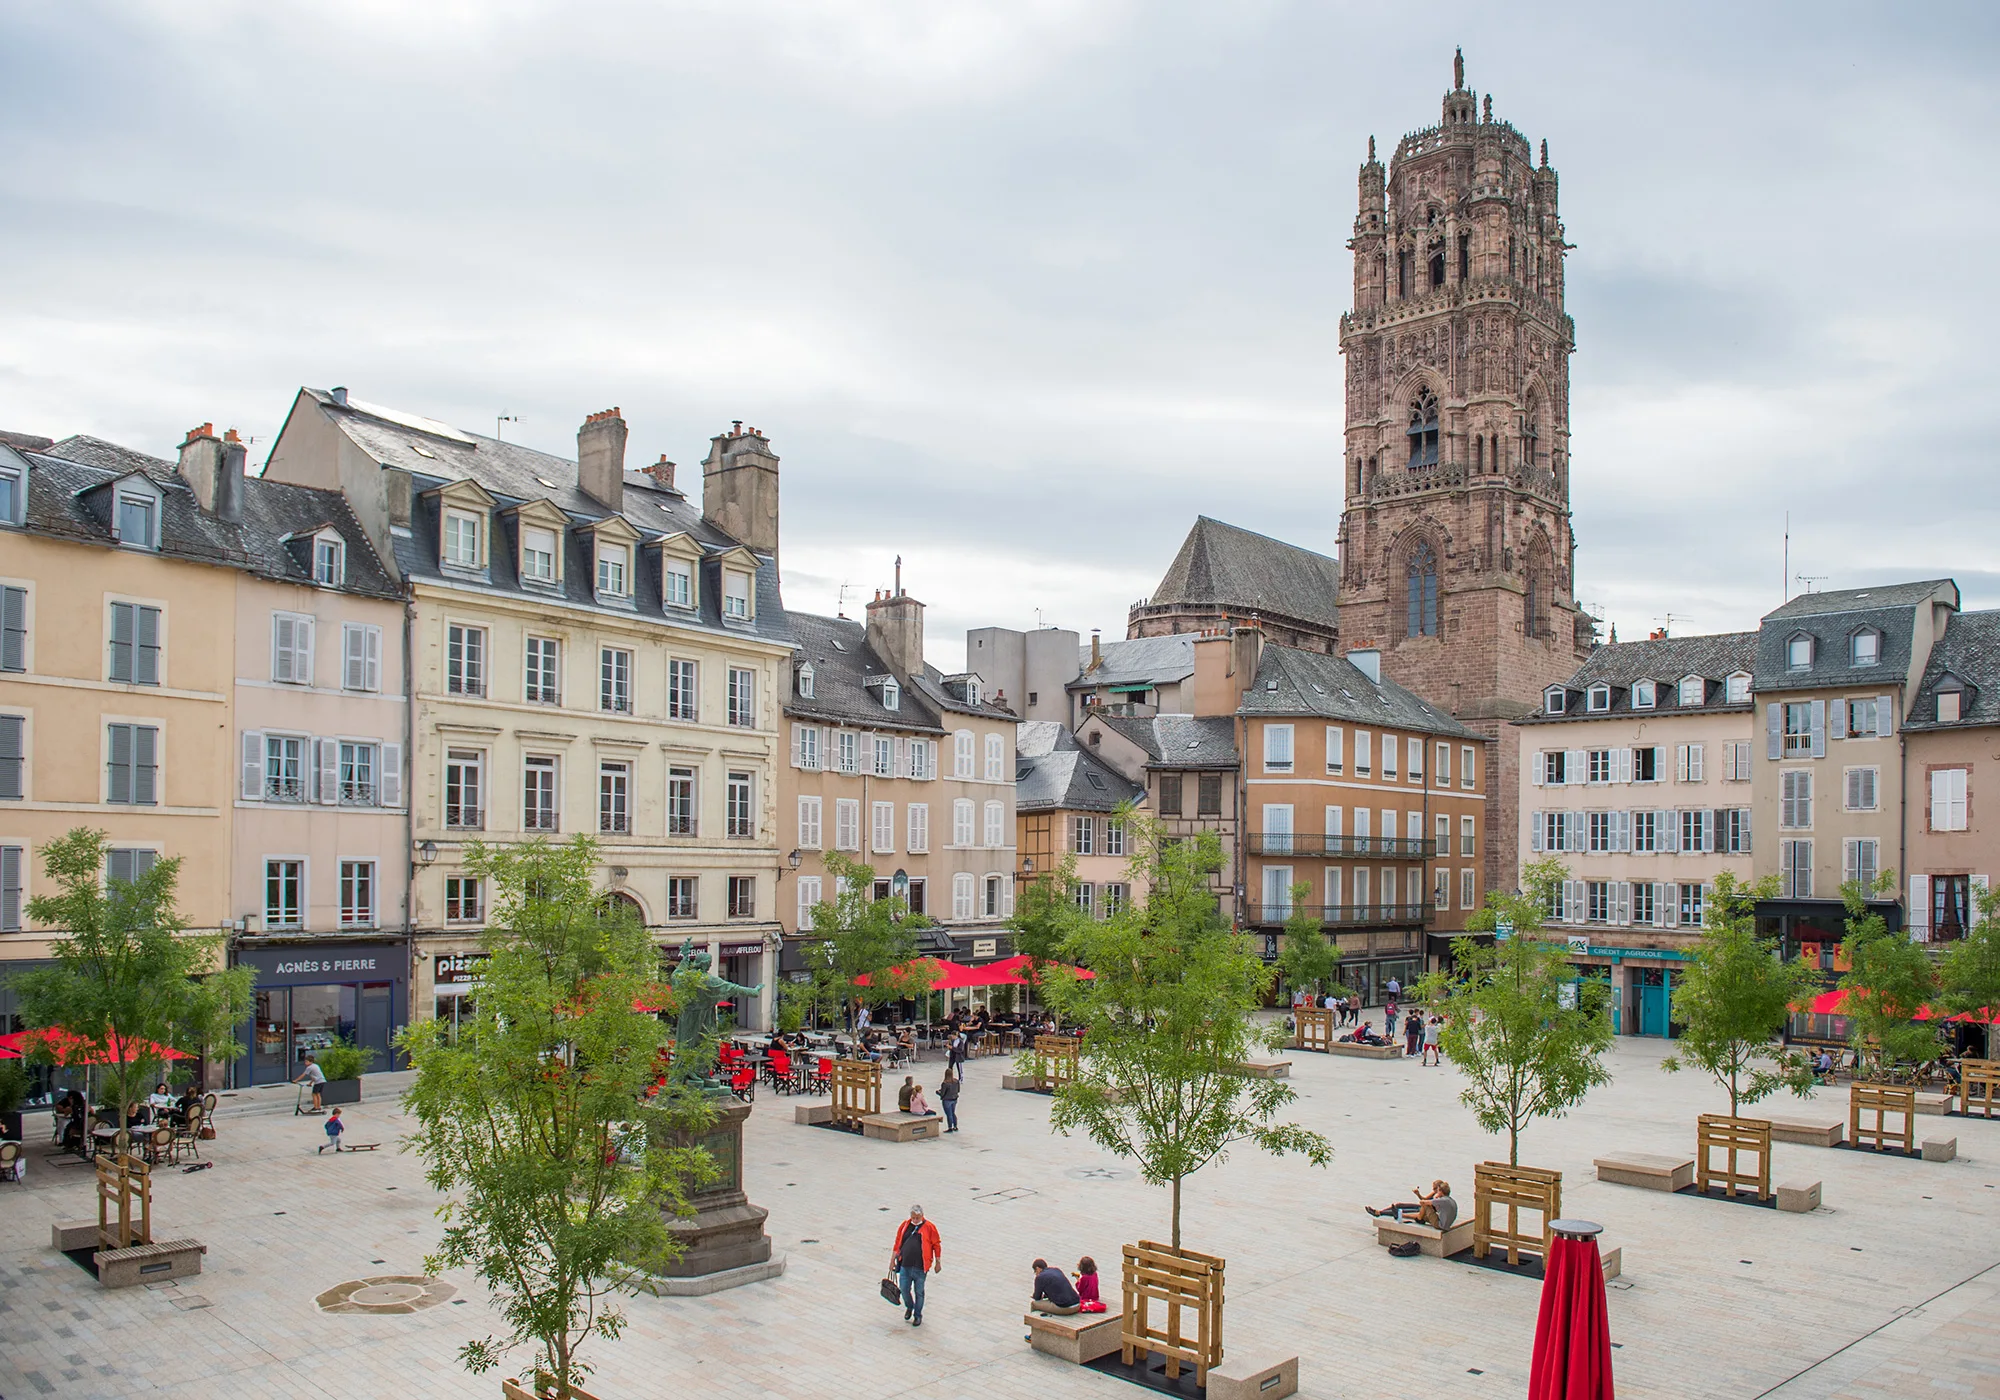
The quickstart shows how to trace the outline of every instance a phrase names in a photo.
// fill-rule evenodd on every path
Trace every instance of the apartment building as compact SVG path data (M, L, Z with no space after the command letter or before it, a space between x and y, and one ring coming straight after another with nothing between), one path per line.
M1921 800L1921 791L1906 791L1906 766L1899 737L1936 643L1959 608L1959 591L1949 579L1800 595L1762 619L1753 676L1763 757L1753 765L1753 822L1758 834L1754 870L1781 876L1781 898L1759 907L1760 920L1783 939L1788 954L1810 943L1826 967L1845 930L1840 886L1849 879L1872 881L1882 871L1908 869L1903 844L1905 803ZM1906 927L1909 912L1898 898L1880 903L1892 927Z
M1294 885L1309 887L1302 900L1343 952L1341 979L1374 1003L1391 977L1406 985L1446 952L1449 939L1484 902L1485 776L1483 741L1440 708L1381 677L1379 652L1359 649L1340 656L1270 645L1237 672L1250 678L1238 706L1247 832L1244 842L1245 926L1263 932L1268 957L1276 957L1282 926L1295 913Z
M2000 820L1996 820L1996 794L2000 794L2000 611L1986 610L1953 614L1933 649L1903 723L1904 765L1909 794L1903 809L1904 880L1911 937L1929 941L1960 939L1979 919L1979 902L2000 862Z
M700 509L677 487L671 461L631 474L623 467L628 428L617 409L590 415L579 430L574 461L328 391L302 389L272 451L267 477L344 491L379 555L390 562L410 597L409 668L413 705L409 759L414 1014L451 1016L477 977L470 975L491 894L464 861L469 844L592 835L599 843L606 897L626 902L669 957L687 940L706 948L725 977L767 988L761 1004L736 1008L742 1025L768 1025L778 937L780 719L793 647L777 581L777 458L760 432L739 425L711 440Z
M1709 895L1719 870L1749 880L1753 862L1753 680L1758 634L1746 632L1601 645L1567 682L1547 688L1540 711L1516 722L1528 780L1518 842L1523 862L1555 855L1570 869L1551 914L1550 932L1566 935L1577 971L1610 982L1615 1027L1624 1034L1668 1036L1671 991L1706 915Z
M924 605L902 589L899 565L896 586L876 592L863 622L793 612L789 620L796 643L784 713L790 731L791 761L780 772L779 802L795 885L779 914L787 935L786 970L805 968L798 941L811 936L812 907L835 893L824 865L826 853L837 852L875 868L877 898L896 897L942 927L922 930L919 944L924 952L969 962L1005 956L1000 942L1014 902L1015 832L1014 784L1016 716L990 699L979 673L942 674L923 660Z
M1219 839L1225 866L1210 881L1224 917L1234 921L1239 913L1240 768L1234 715L1162 714L1143 718L1093 708L1083 720L1076 734L1078 743L1143 794L1143 809L1158 825L1165 840L1187 840L1203 832L1213 832ZM1225 639L1204 658L1219 670L1228 645Z
M1146 898L1147 884L1132 877L1128 812L1143 811L1148 792L1080 742L1066 726L1050 721L1032 721L1021 725L1016 764L1016 806L1021 879L1026 880L1058 868L1065 859L1074 859L1075 871L1070 893L1079 908L1092 917L1107 918Z

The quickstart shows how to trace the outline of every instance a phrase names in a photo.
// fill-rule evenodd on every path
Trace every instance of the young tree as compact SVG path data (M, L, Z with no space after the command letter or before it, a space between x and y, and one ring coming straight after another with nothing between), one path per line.
M935 978L935 963L919 957L914 931L918 925L901 897L878 899L873 896L876 874L871 866L828 851L824 865L832 883L833 895L813 906L811 939L801 951L813 974L802 997L816 1013L839 1019L852 1007L863 1004L874 1006L927 994Z
M1275 1154L1298 1153L1320 1167L1331 1160L1331 1147L1321 1135L1273 1118L1297 1096L1288 1083L1245 1075L1241 1065L1255 1048L1269 1048L1275 1037L1259 1033L1255 1016L1273 974L1220 916L1209 881L1224 865L1219 839L1211 832L1174 844L1163 843L1155 824L1134 820L1132 875L1152 881L1143 907L1125 909L1105 921L1082 921L1065 944L1066 959L1092 969L1092 979L1058 966L1050 975L1046 995L1066 1019L1085 1030L1076 1078L1056 1089L1051 1126L1062 1134L1081 1129L1102 1148L1135 1162L1146 1182L1172 1187L1171 1245L1181 1246L1183 1182L1241 1141Z
M220 937L186 935L174 902L180 858L161 859L135 881L105 880L106 833L77 827L43 848L44 869L58 891L29 899L29 919L61 934L52 942L56 967L19 972L10 979L22 1016L30 1027L58 1028L87 1042L89 1058L107 1061L102 1071L103 1098L121 1108L145 1096L167 1062L161 1049L228 1059L236 1057L235 1028L250 1015L253 972L249 968L223 969Z
M1418 999L1442 1011L1441 1050L1469 1081L1460 1096L1485 1131L1509 1135L1509 1164L1519 1165L1518 1138L1527 1124L1542 1116L1558 1117L1612 1077L1599 1061L1612 1039L1606 985L1594 979L1576 980L1564 945L1538 938L1567 870L1560 862L1546 857L1523 868L1524 894L1490 893L1486 907L1467 920L1470 931L1497 933L1503 923L1512 931L1488 946L1466 936L1453 940L1454 970L1429 974L1418 983Z
M1815 1080L1806 1055L1787 1051L1775 1040L1793 1008L1807 1004L1820 987L1816 970L1802 961L1783 962L1777 941L1756 936L1755 901L1776 897L1779 885L1775 875L1755 884L1742 884L1730 872L1721 872L1706 906L1707 924L1672 996L1673 1014L1683 1028L1673 1054L1661 1062L1667 1072L1696 1067L1711 1074L1730 1094L1730 1116L1739 1116L1740 1107L1786 1089L1801 1097L1809 1096Z
M1950 1012L1979 1018L2000 1015L2000 891L1986 890L1977 892L1978 918L1965 938L1947 947L1940 971L1940 1003ZM1984 1027L1990 1054L1992 1033L1990 1023Z
M439 1212L448 1223L429 1270L472 1269L489 1289L507 1327L506 1335L472 1341L460 1349L460 1361L475 1374L490 1369L514 1346L533 1345L533 1365L566 1388L589 1372L577 1351L589 1338L616 1339L625 1317L609 1300L643 1272L656 1272L680 1252L662 1213L690 1214L689 1191L715 1175L705 1151L674 1145L713 1120L708 1100L675 1077L658 1084L668 1028L642 1007L672 1006L673 992L659 980L659 955L630 912L595 889L596 844L582 835L561 846L538 840L507 849L473 845L466 865L490 881L494 892L486 967L474 1021L452 1040L434 1019L409 1026L400 1039L417 1072L405 1102L419 1126L405 1146L422 1157L430 1186L451 1196Z
M1897 888L1894 871L1883 871L1871 887L1852 880L1840 887L1847 914L1843 947L1850 968L1839 985L1845 996L1840 1010L1852 1023L1852 1042L1859 1063L1883 1074L1899 1065L1927 1062L1938 1053L1935 1029L1913 1019L1938 993L1938 974L1928 951L1902 934L1890 932L1881 913L1868 907L1868 898L1892 896Z
M1074 854L1065 854L1055 869L1040 872L1022 887L1012 919L1014 951L1029 958L1028 978L1033 987L1040 988L1045 970L1061 964L1069 940L1088 919L1074 899L1077 863ZM1130 828L1130 811L1120 812Z
M1286 985L1292 989L1324 993L1338 973L1342 954L1337 944L1322 932L1320 916L1308 902L1311 896L1311 884L1299 881L1289 888L1291 913L1285 924L1285 933L1277 965Z

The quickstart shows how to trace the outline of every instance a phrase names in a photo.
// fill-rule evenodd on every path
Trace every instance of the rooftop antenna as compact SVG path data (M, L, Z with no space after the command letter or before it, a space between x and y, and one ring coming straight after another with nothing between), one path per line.
M839 586L837 597L837 616L844 619L846 615L844 609L847 596L854 585L844 580Z
M1795 576L1798 582L1804 585L1804 591L1808 594L1812 593L1814 584L1825 581L1829 576L1819 576L1799 574Z
M504 441L502 430L502 424L510 422L518 423L520 421L518 415L497 415L496 420L496 428L495 437L496 441Z
M1781 602L1788 600L1790 595L1789 544L1789 510L1784 513L1783 559L1781 577Z

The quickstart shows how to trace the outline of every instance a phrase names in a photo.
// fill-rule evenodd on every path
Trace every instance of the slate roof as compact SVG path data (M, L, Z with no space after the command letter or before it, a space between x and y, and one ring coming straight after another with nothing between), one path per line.
M1018 722L1018 716L1009 708L983 700L974 705L965 699L965 682L970 672L947 677L934 666L926 664L922 674L904 678L907 688L916 689L941 712L974 716L1004 722Z
M1112 729L1140 747L1147 757L1146 768L1167 770L1232 769L1238 765L1233 716L1158 715L1149 717L1125 717L1093 711L1089 719Z
M899 709L891 712L881 705L879 680L892 674L890 667L868 644L864 622L797 612L786 615L796 643L795 661L812 664L814 671L814 696L809 699L797 695L797 666L793 666L791 692L783 706L787 716L855 726L933 734L945 733L939 708L922 692L906 684L900 686ZM875 688L865 684L871 676L879 681Z
M1310 716L1467 739L1480 737L1440 709L1389 680L1373 681L1347 658L1268 644L1263 648L1253 685L1245 691L1237 713L1248 717L1275 718Z
M1903 726L1904 730L1946 730L2000 724L2000 609L1959 613L1951 618L1943 638L1934 645L1920 688ZM1953 723L1937 721L1937 690L1947 677L1955 678L1962 687L1961 718Z
M1098 667L1092 669L1090 647L1080 648L1080 675L1066 687L1073 691L1112 685L1146 684L1155 685L1184 680L1195 672L1194 644L1199 634L1184 633L1100 643Z
M1221 607L1237 613L1261 612L1298 619L1331 629L1336 626L1339 565L1336 559L1201 515L1147 602L1151 605L1186 604Z
M1075 737L1068 727L1057 721L1023 721L1017 730L1016 749L1017 758L1032 758L1063 751L1076 750L1079 746Z
M50 445L45 454L89 465L99 466L115 472L142 471L158 479L174 478L177 474L178 462L153 456L128 447L88 435L72 435Z
M1015 805L1017 813L1044 810L1111 811L1126 803L1143 801L1146 789L1131 782L1078 743L1066 727L1051 721L1025 722L1016 759Z
M1759 635L1756 631L1688 636L1601 645L1595 648L1582 667L1564 683L1568 696L1563 714L1536 713L1514 721L1521 724L1550 724L1640 715L1747 712L1753 708L1753 698L1730 704L1724 683L1731 674L1753 674ZM1701 706L1683 706L1680 702L1678 682L1694 674L1708 681ZM1655 704L1647 710L1632 706L1632 684L1645 678L1656 682ZM1609 710L1587 711L1586 700L1589 688L1608 683L1611 703Z
M1801 595L1766 616L1760 629L1754 680L1758 691L1781 692L1876 684L1898 685L1909 673L1914 641L1915 609L1940 599L1956 608L1960 597L1954 581L1943 579ZM1858 667L1851 665L1850 638L1865 626L1881 632L1877 665ZM1815 638L1814 662L1810 670L1794 671L1788 667L1788 643L1801 632Z

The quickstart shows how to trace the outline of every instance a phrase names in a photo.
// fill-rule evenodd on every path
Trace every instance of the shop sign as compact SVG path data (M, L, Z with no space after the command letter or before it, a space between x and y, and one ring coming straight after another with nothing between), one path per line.
M1597 959L1607 959L1612 962L1635 959L1642 960L1685 961L1692 959L1691 954L1677 950L1623 947L1608 947L1588 944L1587 937L1581 938L1571 936L1568 941L1568 952L1573 957L1587 957Z
M477 984L482 980L484 965L490 955L482 950L438 955L434 962L434 984L439 985L458 985Z
M721 957L755 956L760 955L764 950L764 945L761 941L750 943L723 944L720 949Z
M399 980L406 974L406 950L399 944L342 946L335 943L267 948L240 947L237 952L238 964L254 968L260 985L307 985L328 983Z
M1512 937L1514 933L1514 925L1512 921L1503 919L1496 922L1495 933L1496 941L1503 941Z
M977 938L972 941L971 956L975 958L997 958L998 946L998 938Z
M1569 951L1573 954L1586 954L1591 950L1588 935L1571 935L1566 938Z

